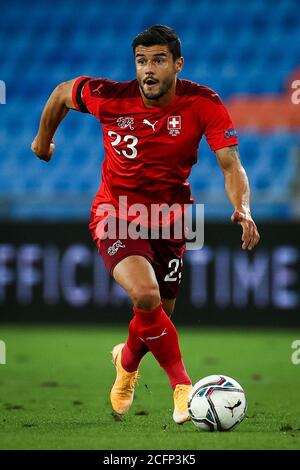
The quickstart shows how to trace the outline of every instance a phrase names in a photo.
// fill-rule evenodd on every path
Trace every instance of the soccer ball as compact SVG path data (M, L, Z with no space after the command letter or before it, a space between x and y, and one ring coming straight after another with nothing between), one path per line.
M243 389L239 383L232 378L224 375L210 375L198 381L193 387L189 395L188 408L189 413L194 424L199 428L205 431L229 431L236 427L244 419L247 408L247 400Z

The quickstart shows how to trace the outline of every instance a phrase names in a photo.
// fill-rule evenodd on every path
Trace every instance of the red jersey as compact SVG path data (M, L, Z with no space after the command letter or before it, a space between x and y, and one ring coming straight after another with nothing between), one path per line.
M128 206L139 203L148 207L152 204L193 204L188 178L192 167L196 162L199 143L204 134L212 151L237 144L237 137L230 117L220 98L213 90L190 81L177 79L176 94L168 107L146 107L143 102L137 80L125 82L117 82L102 78L78 77L73 88L73 101L77 110L92 114L99 120L102 126L105 155L102 170L102 182L92 205L91 230L97 222L97 210L100 205L109 204L118 209L120 196L126 196Z

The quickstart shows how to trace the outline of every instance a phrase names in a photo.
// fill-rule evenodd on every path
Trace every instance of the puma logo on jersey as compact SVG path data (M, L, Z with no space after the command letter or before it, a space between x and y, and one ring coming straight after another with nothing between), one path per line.
M155 131L155 125L156 125L158 121L154 121L156 122L154 124L150 123L147 119L144 119L143 122L144 124L149 126L152 127L154 133Z
M108 248L107 253L111 256L115 255L119 249L119 248L123 248L127 247L120 241L122 240L119 240L115 242L114 241L113 245L112 245Z
M100 91L103 86L103 83L100 83L100 84L97 88L93 90L93 93L96 93L101 94L101 91Z

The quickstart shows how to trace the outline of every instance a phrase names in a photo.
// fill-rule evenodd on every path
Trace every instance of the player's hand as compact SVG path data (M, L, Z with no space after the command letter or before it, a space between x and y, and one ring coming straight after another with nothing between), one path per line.
M54 141L51 141L50 145L48 149L42 149L40 145L37 137L36 136L31 145L31 149L33 152L38 158L47 162L50 161L55 150L55 146Z
M235 210L231 217L231 221L238 224L242 226L243 233L242 234L242 250L247 250L245 249L251 250L257 245L260 239L260 236L257 229L256 225L251 216L250 213L244 212L237 210Z

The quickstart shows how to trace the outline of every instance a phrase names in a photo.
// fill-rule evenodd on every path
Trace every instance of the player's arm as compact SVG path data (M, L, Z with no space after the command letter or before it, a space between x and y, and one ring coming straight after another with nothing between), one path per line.
M258 244L260 237L256 225L251 217L250 206L250 191L248 179L246 172L241 163L237 145L234 145L216 150L216 154L218 162L223 172L225 183L226 192L234 208L234 212L231 218L232 221L241 225L243 230L242 239L243 243L241 248L251 250Z
M67 114L70 109L76 109L72 99L72 90L76 79L74 79L60 84L54 89L45 106L41 116L38 132L32 143L31 148L34 153L42 160L46 161L50 160L55 149L53 138L55 132L58 126Z

